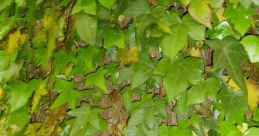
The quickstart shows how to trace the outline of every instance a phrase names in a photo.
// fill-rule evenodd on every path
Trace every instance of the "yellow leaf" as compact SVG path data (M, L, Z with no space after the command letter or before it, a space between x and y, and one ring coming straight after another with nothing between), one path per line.
M55 20L49 15L45 15L43 18L43 25L45 29L50 30L54 25L55 27Z
M120 58L121 65L125 65L138 62L139 51L137 47L133 47L129 49L127 48L119 49L118 54L117 53L119 60Z
M259 86L254 84L252 81L253 80L248 79L246 82L248 94L248 104L251 111L254 111L257 107L259 100Z
M241 90L239 86L231 79L230 79L227 84L229 86L235 91L237 91Z
M32 106L32 107L31 111L34 112L40 101L42 95L44 95L48 93L47 89L45 87L45 83L44 83L39 86L39 87L36 91L33 97Z
M199 48L192 47L190 51L190 55L196 57L201 57L202 56Z
M8 41L7 45L6 50L8 54L12 54L14 53L17 48L18 50L19 45L23 45L27 40L27 35L25 34L21 34L20 30L18 30L16 31L8 36Z
M4 96L4 93L2 88L0 86L0 100L2 100Z

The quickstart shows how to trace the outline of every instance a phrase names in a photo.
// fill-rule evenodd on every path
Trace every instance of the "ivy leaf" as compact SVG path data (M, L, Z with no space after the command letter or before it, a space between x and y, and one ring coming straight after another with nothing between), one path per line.
M249 19L251 15L255 15L256 13L256 11L252 8L245 9L242 5L239 6L235 8L234 6L228 5L226 9L224 15L225 16L229 19L230 19L231 23L232 23L234 24L234 28L241 34L242 37L245 34L251 25L250 19Z
M99 109L91 109L91 107L89 105L85 104L84 103L81 107L73 110L68 113L70 115L76 117L76 119L70 131L70 135L72 136L85 135L90 135L95 132L99 130L105 130L106 126L106 122L105 122L100 118L98 114L101 110Z
M9 58L8 54L4 51L1 50L0 53L0 61L1 59L0 64L0 71L4 70L8 67L10 59Z
M195 85L203 80L201 73L202 73L201 69L203 62L201 59L193 57L189 57L184 59L179 59L174 61L172 66L165 77L163 81L163 82L169 101L173 100L174 98L183 92L186 91L190 83Z
M143 0L145 1L141 0L131 0L130 2L129 0L128 6L123 13L123 15L133 17L135 19L137 16L145 14L150 13L150 11L147 1Z
M208 30L208 35L210 39L223 39L228 36L233 36L234 34L234 32L231 26L227 21L224 21L222 22L216 26L213 27Z
M254 82L250 79L246 80L246 81L248 96L248 104L249 108L251 111L255 111L257 108L258 103L259 91L259 86L253 83Z
M71 109L74 109L76 105L78 97L80 96L80 93L77 91L72 88L74 88L74 84L71 82L59 79L59 80L56 81L54 88L54 90L60 93L60 94L51 106L51 110L52 109L59 107L59 106L64 104L67 103Z
M187 44L188 36L188 32L186 26L182 24L178 24L175 26L173 26L172 31L172 35L166 35L162 40L161 45L163 48L164 53L168 56L173 60L179 51Z
M253 127L252 127L247 130L246 131L244 135L245 136L254 136L259 135L259 128Z
M225 122L220 122L219 125L220 134L223 136L243 136L242 132L234 125L232 124L228 121L223 121Z
M81 96L80 92L79 92L76 90L65 90L61 92L61 93L54 102L51 107L51 109L57 108L58 107L62 105L67 103L71 109L74 109L76 107L77 101L79 96Z
M245 111L247 108L247 104L246 97L243 91L234 91L229 88L230 87L224 86L223 87L220 92L218 96L222 104L223 110L225 114L225 117L229 120L234 123L242 122L242 121L244 117Z
M166 105L166 101L164 99L160 99L154 100L146 99L148 100L141 100L141 102L137 105L135 105L135 107L133 111L131 113L131 117L128 122L127 126L124 131L125 131L125 135L129 136L140 135L144 135L148 134L153 135L158 135L158 123L160 119L163 119L167 117Z
M39 103L42 96L47 94L48 92L48 91L45 86L45 83L41 83L39 86L39 88L35 91L32 101L32 106L31 111L34 112Z
M11 112L16 110L20 108L26 104L34 91L37 89L40 84L40 81L38 80L32 80L27 84L21 81L17 81L9 85L8 86L8 90L10 90L10 96L11 96L8 102L10 104L11 108Z
M182 121L181 123L176 126L171 126L161 125L159 128L159 136L171 136L173 134L177 134L179 136L187 136L192 135L192 133L191 129L189 129L187 122L188 121Z
M109 9L111 9L114 4L115 4L116 0L98 0L100 4Z
M132 88L136 88L138 87L147 81L152 74L154 69L154 68L153 64L149 62L143 62L145 61L141 62L140 62L134 65L130 68L125 68L120 70L119 73L119 81L126 81L126 80L131 82L131 86Z
M207 1L205 0L192 0L189 6L188 10L190 14L195 20L208 27L211 27L211 10L209 6Z
M94 58L95 56L98 52L98 48L97 48L94 46L89 46L86 48L78 48L77 51L77 55L76 62L71 72L70 71L70 75L73 75L78 73L87 74L91 72L93 72L94 68Z
M80 38L86 42L91 45L95 45L96 43L97 24L97 22L96 18L95 18L83 13L79 14L77 14L76 22L75 23L74 27L76 30Z
M259 0L253 0L254 4L258 6L259 6Z
M140 62L142 63L138 63L133 69L134 73L131 79L132 86L130 87L134 88L138 87L147 81L150 76L151 76L154 69L153 65L151 63L145 62Z
M243 91L246 91L246 87L244 79L243 72L240 65L241 65L241 62L245 60L247 57L246 52L243 46L239 42L239 41L232 37L228 37L222 40L213 40L207 41L207 44L213 49L214 53L214 60L213 58L214 66L215 70L223 67L226 68L227 71L229 75L239 86Z
M207 97L213 100L215 100L218 92L219 90L219 81L215 78L210 78L203 82L194 86L189 90L188 89L187 96L187 105L195 104L200 103L204 101L205 101L205 97Z
M107 70L102 68L100 70L99 68L96 72L88 74L85 78L85 86L93 85L97 87L102 90L102 91L107 92L106 84L105 82L105 78L104 76L107 72Z
M249 8L253 1L254 0L239 0L240 2L246 9Z
M63 51L60 51L56 53L55 52L54 57L55 58L54 63L55 64L54 71L55 75L59 74L66 66L67 64L74 61L74 57L72 53L70 52L67 53Z
M211 7L215 9L222 7L222 5L224 2L224 0L210 0L208 1Z
M253 35L247 35L249 36L245 36L242 40L241 42L244 46L251 62L254 63L259 62L259 38Z
M189 14L188 14L184 16L182 20L185 25L188 29L188 33L190 37L194 40L204 40L205 38L205 29L206 29L204 25L203 27L203 25L199 23L194 20L193 19Z
M81 12L79 11L83 11L88 14L95 15L96 15L96 1L94 0L77 0L72 10L71 14L75 14Z
M122 48L125 46L125 36L122 31L116 30L118 31L111 29L107 29L106 31L105 29L104 36L104 47L107 48L111 48L111 47L116 45L117 47Z
M21 107L15 111L11 112L8 117L8 125L12 126L16 126L18 131L15 132L18 133L23 130L23 129L29 121L29 116L30 118L29 113L27 108L29 107L26 105L25 105Z
M155 74L165 76L167 72L168 72L172 65L172 62L170 58L166 57L165 57L161 59L156 66L154 73Z

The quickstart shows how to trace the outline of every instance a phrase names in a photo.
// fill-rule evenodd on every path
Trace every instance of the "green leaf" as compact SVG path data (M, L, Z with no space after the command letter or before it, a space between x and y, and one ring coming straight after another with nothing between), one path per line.
M123 15L133 17L135 19L137 16L145 14L150 13L150 11L147 1L143 0L133 0L129 1L129 2L126 9L124 10Z
M146 82L151 75L152 75L154 68L154 67L151 63L145 62L140 62L142 63L138 63L133 69L133 71L134 75L133 73L131 80L130 78L131 82L131 87L134 88L135 88L141 85Z
M214 53L213 57L214 69L216 70L223 67L226 68L227 71L229 75L238 85L243 91L246 91L246 85L244 79L243 72L241 68L241 62L247 59L246 51L245 50L243 46L239 42L239 41L232 37L228 37L222 40L213 40L207 41L207 44L213 49Z
M107 70L105 69L100 68L102 69L98 69L96 72L88 74L85 78L85 86L93 85L97 87L102 90L102 91L107 92L106 84L105 82L105 78L104 76L107 72Z
M188 89L187 96L187 105L195 104L200 103L201 103L206 100L204 99L207 97L213 100L215 100L218 92L219 90L219 81L215 78L212 77L201 83L194 86L189 90Z
M241 35L242 36L246 33L251 25L250 19L249 19L251 15L255 15L256 13L255 9L251 8L246 9L241 5L237 7L232 7L234 6L228 5L224 13L224 17L225 15L229 20L230 18L231 23L235 24L234 25L234 27Z
M254 4L257 4L255 5L259 6L259 0L253 0Z
M62 72L62 71L67 65L69 63L74 61L74 57L72 53L70 52L67 53L63 51L60 51L54 54L55 61L54 59L54 62L55 65L54 70L55 75L56 75Z
M73 110L68 113L70 115L76 117L76 119L73 126L72 127L70 131L70 136L86 135L90 135L99 130L103 130L103 132L106 128L106 122L105 122L100 118L98 114L101 111L98 109L91 109L91 107L89 105L85 104L84 103L81 107Z
M119 73L119 81L123 81L127 80L131 82L131 86L132 88L136 88L138 87L147 81L152 74L154 69L154 67L152 63L143 61L136 64L130 68L125 68L120 70Z
M67 80L58 79L55 84L54 89L54 91L56 91L60 93L59 95L51 106L51 110L52 109L56 108L62 105L67 103L71 109L74 109L76 106L78 98L81 94L81 93L76 90L74 90L74 84L73 82L65 81Z
M242 5L246 8L249 8L253 1L254 0L239 0Z
M182 20L184 24L185 24L188 29L188 33L190 37L194 40L204 40L205 38L205 28L206 30L205 26L204 26L201 24L197 22L188 14L189 15L185 15Z
M54 91L56 91L60 93L61 92L65 91L72 90L74 86L73 82L65 81L67 80L57 79L56 83L55 81Z
M140 135L158 135L158 123L160 119L162 119L166 118L167 114L166 107L166 103L165 99L159 99L153 100L149 98L150 99L144 100L142 99L140 103L137 105L136 105L134 109L131 113L131 117L128 122L127 126L124 130L125 135L129 136Z
M78 14L76 18L76 21L74 26L80 38L86 42L91 45L95 45L96 43L96 38L97 26L97 22L96 18L93 17L83 13L79 14Z
M98 0L100 4L109 9L111 9L114 4L115 4L116 0Z
M93 62L94 64L93 59L95 54L97 54L98 50L98 49L93 46L89 46L85 49L86 48L79 48L78 51L77 57L78 63L82 63L82 62L84 63L84 67L87 73L88 72L92 72L94 69Z
M189 86L189 84L194 84L194 85L202 81L203 79L201 74L202 72L201 68L203 63L203 60L193 57L187 57L189 58L175 60L172 66L165 77L163 81L163 82L169 101L173 100L174 98L185 91L187 91L187 89Z
M29 121L29 114L27 105L25 105L15 111L13 111L13 112L9 114L8 119L8 125L12 126L16 126L18 130L19 133L22 129L23 131L23 129Z
M9 58L8 54L4 51L1 51L0 49L0 61L1 59L0 64L0 71L4 70L8 67L10 59Z
M189 6L188 10L190 14L195 20L208 27L211 27L211 10L209 6L207 1L205 0L192 0Z
M168 72L172 65L172 62L170 58L166 57L165 57L161 59L156 66L154 73L155 74L165 76L167 72Z
M244 117L245 111L247 108L247 103L246 98L244 92L240 91L234 91L229 88L230 87L224 86L223 87L220 92L218 97L219 97L220 100L223 108L222 110L224 111L226 119L232 121L230 122L237 123L242 122Z
M215 9L222 7L222 5L224 2L224 0L210 0L208 1L211 7Z
M208 35L210 39L223 39L228 36L233 36L234 34L234 32L231 26L227 21L224 21L222 22L216 26L213 27L208 30Z
M125 36L122 31L116 30L118 31L111 29L107 29L106 31L105 29L104 36L104 47L106 48L110 48L114 46L116 46L120 48L123 48L125 45Z
M181 4L185 7L187 7L189 4L191 0L180 0Z
M188 31L184 24L179 24L175 26L173 26L172 31L172 35L168 35L164 36L161 42L161 45L165 54L166 55L170 57L173 60L180 50L187 44L188 38Z
M61 93L54 102L51 107L51 109L57 108L58 107L62 105L67 103L71 109L74 109L76 106L78 98L81 94L76 90L65 90L61 92Z
M96 15L96 1L94 0L77 0L72 10L71 14L75 14L81 12L79 11L83 11L88 14L95 15Z
M243 136L242 132L234 125L232 124L228 121L223 121L225 122L220 122L219 125L220 134L223 136Z
M255 136L259 135L259 128L253 127L252 127L247 130L246 131L244 135L245 136Z
M241 42L244 46L251 62L254 63L259 62L259 38L253 35L247 35L249 36L245 36L242 40Z
M159 136L171 136L173 134L177 134L177 136L188 136L192 135L191 129L188 128L188 125L186 121L185 121L183 122L182 122L176 126L169 126L163 125L159 127Z
M16 110L20 108L26 104L31 96L32 96L32 93L37 89L40 84L40 81L38 80L32 80L27 84L23 82L18 80L18 81L11 83L13 84L8 85L8 90L10 90L10 96L11 96L8 102L10 104L11 108L11 112Z

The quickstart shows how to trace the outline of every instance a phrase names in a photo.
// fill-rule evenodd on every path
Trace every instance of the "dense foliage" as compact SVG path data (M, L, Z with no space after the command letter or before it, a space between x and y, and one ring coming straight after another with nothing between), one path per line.
M257 106L259 98L259 0L253 0L0 0L0 136L17 136L21 135L32 136L84 136L88 135L99 136L119 136L123 135L130 136L208 136L259 136L259 110Z

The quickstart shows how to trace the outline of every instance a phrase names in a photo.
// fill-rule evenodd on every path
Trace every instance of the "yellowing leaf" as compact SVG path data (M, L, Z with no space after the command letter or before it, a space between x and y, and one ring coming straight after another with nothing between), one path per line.
M254 111L257 107L257 105L259 101L259 86L254 84L249 78L246 82L248 94L248 105L251 111Z
M34 112L40 101L42 95L44 95L48 93L47 88L46 90L45 85L43 82L43 85L42 83L36 91L33 97L32 106L32 107L31 111Z
M230 79L227 84L229 86L235 91L237 91L241 90L239 86L231 79Z
M207 1L205 0L192 0L190 3L189 8L189 12L194 19L200 23L208 27L211 27L211 10L209 6Z
M71 71L74 66L74 64L73 63L69 63L63 70L63 73L66 75L68 75Z
M2 100L4 96L4 93L2 88L0 86L0 100Z
M223 7L222 7L218 9L216 13L217 16L220 22L221 22L227 19L224 15L225 8Z
M231 4L235 4L235 5L239 3L239 0L228 0Z
M27 35L25 34L21 34L20 30L18 30L16 31L8 36L8 41L7 45L6 50L8 54L12 54L14 53L17 48L18 50L19 45L23 45L26 41L27 39Z
M197 48L193 47L192 49L191 47L190 54L192 56L197 57L201 57L201 53L199 48Z
M118 54L118 58L120 59L121 63L121 65L125 65L133 63L136 63L138 61L139 51L137 47L133 47L129 49L127 48L119 49Z
M159 24L159 28L164 32L169 34L173 34L172 33L170 26L166 24L160 23Z
M46 15L43 17L43 25L45 29L50 30L54 25L55 27L55 22L54 18L50 17L52 16Z

